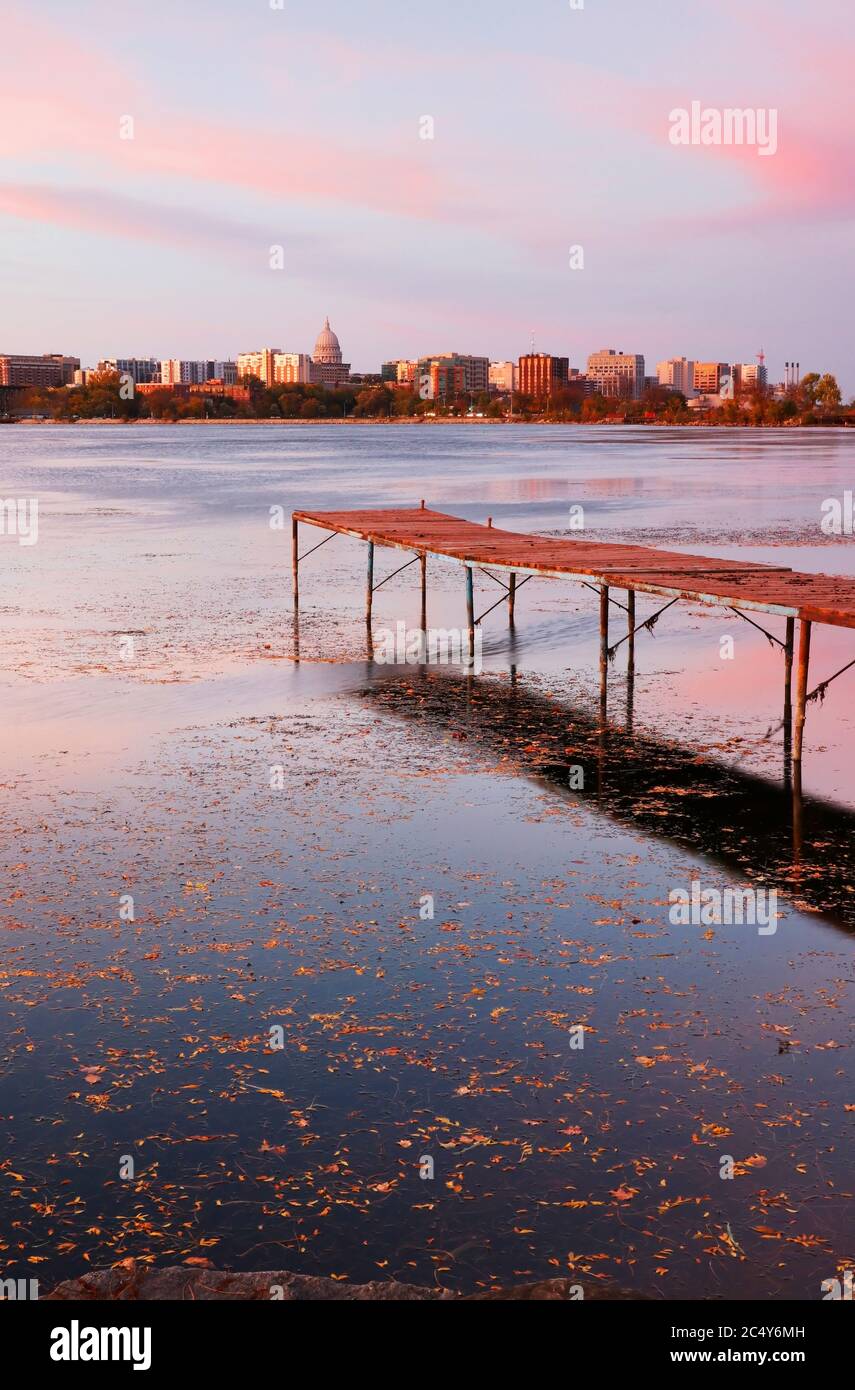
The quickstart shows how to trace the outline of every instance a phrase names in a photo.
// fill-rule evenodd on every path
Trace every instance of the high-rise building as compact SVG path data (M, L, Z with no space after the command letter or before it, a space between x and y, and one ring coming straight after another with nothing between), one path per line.
M737 390L749 390L757 387L762 388L766 386L768 381L767 369L764 363L748 363L746 364L733 364L731 373Z
M517 364L510 360L505 361L494 361L490 363L488 376L490 388L502 394L509 394L517 388L517 377L518 373Z
M418 365L417 361L408 359L393 359L382 364L381 373L381 381L402 386L407 385L411 387L414 383Z
M128 358L124 359L102 359L98 364L98 371L117 373L132 380L136 385L156 382L160 380L161 365L159 360L153 358L147 359Z
M694 388L700 395L718 395L720 391L722 378L730 375L730 365L725 362L702 362L696 361L694 369Z
M202 384L211 380L219 380L227 384L234 384L237 380L237 363L232 361L168 359L160 363L160 383L168 385L191 384Z
M301 353L279 353L274 354L273 365L274 380L276 384L309 384L313 379L312 373L313 363L310 355Z
M522 395L538 399L547 398L568 384L569 374L569 359L542 353L532 353L520 357L518 371L518 389Z
M681 393L687 398L691 398L694 394L694 378L695 364L693 360L683 357L660 362L657 366L658 385Z
M80 370L80 359L56 354L46 354L39 356L32 356L12 354L0 354L0 386L21 388L41 386L50 387L73 384L75 371Z
M417 385L422 398L448 400L454 396L487 392L489 388L489 358L459 354L451 352L419 359L417 365Z
M642 354L627 354L611 349L604 349L588 357L587 377L595 392L607 397L630 398L638 399L643 394L645 373L645 360Z
M237 375L240 380L247 377L257 377L265 387L271 387L274 383L274 359L276 355L282 353L282 348L269 348L238 354L237 363Z

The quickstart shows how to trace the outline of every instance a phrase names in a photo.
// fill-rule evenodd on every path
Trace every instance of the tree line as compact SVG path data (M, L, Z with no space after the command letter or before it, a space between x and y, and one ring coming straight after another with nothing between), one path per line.
M59 421L113 418L119 420L252 419L289 420L390 419L406 417L482 418L494 420L687 424L699 422L727 425L855 424L855 402L844 407L838 383L831 374L809 373L778 398L770 387L753 386L738 392L734 398L704 413L690 408L683 394L654 385L636 399L587 395L584 386L571 384L556 391L546 400L515 394L466 393L445 402L421 399L411 388L390 383L364 384L354 383L333 389L315 385L293 384L266 387L256 378L244 379L250 390L249 400L201 392L187 396L166 385L144 394L122 381L116 372L91 373L86 385L72 388L34 388L24 395L23 410Z

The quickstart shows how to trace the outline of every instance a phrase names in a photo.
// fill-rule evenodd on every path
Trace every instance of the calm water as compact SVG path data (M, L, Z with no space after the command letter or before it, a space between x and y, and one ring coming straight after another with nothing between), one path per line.
M821 535L821 504L855 483L855 439L844 433L467 427L2 428L3 496L40 499L39 543L0 537L3 570L0 987L0 1252L6 1273L54 1281L127 1258L404 1280L464 1288L562 1273L667 1297L821 1298L821 1282L855 1257L852 1199L853 671L810 708L800 832L782 753L782 656L757 630L725 611L681 604L637 640L633 689L620 649L611 676L608 735L597 727L596 595L568 584L534 580L520 592L514 635L499 608L484 621L484 674L370 664L363 621L364 547L339 537L304 563L299 631L290 612L290 528L271 529L270 508L428 505L513 529L569 536L569 507L583 505L587 533L855 575L852 540ZM673 926L667 894L697 878L707 888L759 884L780 891L778 928ZM465 598L458 566L431 560L429 622L461 624ZM375 624L418 623L415 567L377 592ZM817 682L853 658L853 634L817 628L812 665ZM378 578L403 562L399 552L378 552ZM480 577L479 612L500 593ZM584 768L584 788L570 790L569 768ZM640 619L661 605L640 597Z

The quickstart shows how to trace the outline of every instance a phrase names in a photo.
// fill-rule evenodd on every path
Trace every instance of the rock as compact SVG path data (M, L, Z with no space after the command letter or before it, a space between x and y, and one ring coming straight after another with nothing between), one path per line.
M153 1268L128 1261L117 1267L88 1273L75 1280L64 1281L43 1298L47 1300L116 1301L272 1301L272 1290L279 1289L278 1299L289 1301L571 1301L580 1281L558 1278L463 1295L394 1281L377 1281L357 1286L344 1281L283 1271L240 1273L182 1267ZM626 1300L644 1297L609 1285L591 1284L585 1287L585 1301Z

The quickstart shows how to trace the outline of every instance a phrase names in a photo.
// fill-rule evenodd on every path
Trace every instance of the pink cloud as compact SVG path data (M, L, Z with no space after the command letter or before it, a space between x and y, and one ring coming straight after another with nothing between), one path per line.
M4 153L14 157L74 157L111 179L163 174L183 181L241 188L277 199L343 204L403 217L473 224L491 214L463 179L458 182L434 157L429 144L416 141L405 151L316 134L309 128L272 130L222 121L198 121L185 112L163 110L133 78L118 70L111 56L100 55L34 20L14 18L4 35L6 57L0 64L0 128L16 133ZM120 139L120 120L127 115L134 119L134 139Z

